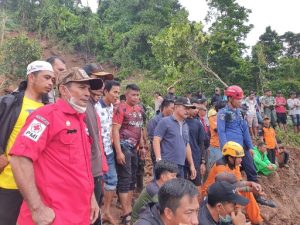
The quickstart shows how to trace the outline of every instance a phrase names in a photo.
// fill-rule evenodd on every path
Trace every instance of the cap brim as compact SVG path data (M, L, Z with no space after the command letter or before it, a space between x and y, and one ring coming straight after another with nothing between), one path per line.
M189 108L196 109L196 106L189 104L184 104L185 107Z
M100 76L98 77L104 79L108 80L112 80L114 79L114 75L111 73L102 71L100 72L92 73L92 75L96 76Z
M87 80L90 84L90 89L93 90L98 90L102 88L103 86L103 80L99 78L92 78L90 79L85 79L73 81L68 81L71 82L87 82Z
M249 202L250 201L246 198L238 194L234 194L234 196L230 201L230 202L235 203L239 205L246 206Z

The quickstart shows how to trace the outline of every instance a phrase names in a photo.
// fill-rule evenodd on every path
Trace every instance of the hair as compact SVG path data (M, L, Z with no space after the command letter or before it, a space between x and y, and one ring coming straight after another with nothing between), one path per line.
M118 81L112 80L107 80L105 83L104 90L102 91L106 91L105 90L109 92L112 88L114 86L120 86L120 83Z
M88 75L91 76L93 72L94 73L98 72L102 70L103 70L103 68L98 66L98 65L94 63L90 63L90 64L85 65L83 68Z
M168 181L159 189L158 196L158 200L160 208L160 213L163 214L165 209L167 208L171 209L174 214L179 206L180 202L180 200L186 195L192 198L198 195L198 192L196 186L190 181L186 180L182 178L177 178Z
M155 178L157 180L158 180L162 177L160 176L166 172L175 173L177 174L178 172L178 166L175 164L169 161L163 160L161 160L157 162L154 168Z
M255 96L256 92L254 90L250 90L249 94L252 95L250 94L254 94Z
M129 84L126 86L126 90L140 91L140 88L135 84Z
M156 94L160 96L161 96L160 92L156 92L153 94Z
M226 106L226 102L222 101L217 101L219 102L216 102L215 107L215 109L218 113L218 111Z
M163 110L164 109L170 106L170 104L174 104L174 101L169 99L164 99L162 102L160 108L162 112Z
M258 149L259 148L265 145L265 143L261 141L260 140L257 144Z
M123 95L120 95L120 101L124 100L125 101L126 101L126 97L123 93Z
M52 56L46 59L46 61L52 65L53 67L53 65L55 61L55 60L59 60L64 64L66 64L64 60L58 56Z

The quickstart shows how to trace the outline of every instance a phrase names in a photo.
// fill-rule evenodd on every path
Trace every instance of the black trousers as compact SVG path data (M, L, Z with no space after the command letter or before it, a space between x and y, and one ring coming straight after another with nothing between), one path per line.
M99 177L94 177L94 192L96 200L100 208L101 208L101 201L103 193L102 182L102 176L97 176ZM99 217L95 222L93 225L102 225L101 212L100 210L100 214Z
M242 164L241 162L242 168L246 173L247 177L248 182L249 181L257 182L258 181L257 177L257 173L255 168L253 159L250 152L247 150L246 152L245 150L245 155L242 159Z
M16 225L17 220L20 210L21 205L23 200L22 196L19 191L19 190L10 189L6 189L0 188L0 225Z
M269 159L271 163L275 164L276 156L276 150L274 149L267 149L267 153L268 159Z

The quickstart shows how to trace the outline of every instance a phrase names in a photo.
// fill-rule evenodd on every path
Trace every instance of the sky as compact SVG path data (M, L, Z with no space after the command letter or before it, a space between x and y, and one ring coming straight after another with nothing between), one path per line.
M258 41L260 35L264 33L267 26L271 26L272 29L276 31L280 35L287 31L291 31L295 33L300 33L300 25L299 27L300 15L299 11L300 5L300 0L236 0L239 4L247 8L253 10L249 17L249 23L253 24L254 28L250 32L247 37L245 41L247 45L252 46ZM205 0L179 0L180 4L188 10L189 14L189 20L198 22L201 21L205 24L204 19L207 13L208 8ZM88 3L94 12L97 5L97 0L82 0L83 5L84 4Z

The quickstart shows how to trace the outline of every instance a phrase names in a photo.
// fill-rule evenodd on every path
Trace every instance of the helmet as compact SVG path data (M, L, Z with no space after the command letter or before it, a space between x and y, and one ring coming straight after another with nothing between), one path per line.
M243 157L245 155L244 152L243 147L239 144L235 142L231 141L227 142L223 147L222 152L223 156L227 156L228 154L228 156L237 157Z
M235 99L239 100L244 98L244 93L242 89L241 88L241 87L234 85L233 86L229 86L225 91L225 95L228 97L233 97L233 99Z

